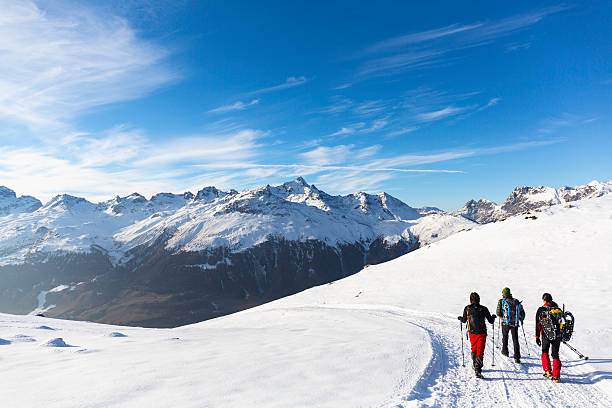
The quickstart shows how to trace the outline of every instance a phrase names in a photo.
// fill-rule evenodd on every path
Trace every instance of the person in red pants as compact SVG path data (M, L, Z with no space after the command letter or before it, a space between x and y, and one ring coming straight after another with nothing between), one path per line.
M470 294L470 304L465 307L462 315L457 318L463 323L467 323L471 346L473 366L476 377L483 378L482 374L483 362L487 333L485 318L492 325L496 317L496 314L491 315L487 307L480 305L480 297L478 293L474 292Z
M554 301L550 293L543 293L542 300L544 301L544 305L538 308L536 315L536 341L537 345L542 347L541 361L545 377L549 377L556 382L560 382L560 375L562 364L559 355L559 351L561 342L561 338L550 340L543 331L541 323L541 313L555 308L559 308L558 304ZM550 349L553 360L551 369L551 362L549 356L549 351Z

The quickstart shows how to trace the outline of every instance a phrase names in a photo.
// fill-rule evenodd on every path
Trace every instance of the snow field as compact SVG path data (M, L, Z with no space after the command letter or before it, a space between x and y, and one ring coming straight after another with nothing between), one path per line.
M428 336L423 330L400 319L383 318L378 311L358 310L332 310L317 308L290 308L242 314L177 329L141 329L48 319L31 316L0 315L0 336L8 339L27 336L37 341L4 346L0 353L4 376L3 385L0 389L0 401L10 401L10 407L33 407L44 403L44 407L201 407L257 406L281 407L294 406L372 406L387 398L409 392L432 356ZM59 337L74 347L64 348L40 347L47 339ZM43 321L56 329L51 333L38 329ZM116 331L128 337L111 337Z
M459 233L389 262L369 267L355 275L240 313L175 329L144 329L0 314L0 362L4 373L0 399L13 407L45 406L50 407L241 407L245 406L304 407L612 407L612 335L607 311L612 284L609 273L612 262L612 195L574 203L573 209L557 205L535 213L536 220L519 216ZM504 286L509 286L516 297L522 300L527 313L525 329L530 356L520 332L523 365L517 366L493 347L490 330L485 357L484 381L475 379L471 370L468 345L464 338L466 367L461 367L461 340L457 319L473 290L479 291L483 303L493 312ZM534 313L545 290L576 315L576 329L571 343L591 359L582 361L563 345L561 349L562 383L558 385L542 377L538 348L534 342ZM47 341L58 338L75 347L39 347ZM501 341L496 327L495 342ZM127 337L112 336L115 331ZM493 351L496 367L491 366Z

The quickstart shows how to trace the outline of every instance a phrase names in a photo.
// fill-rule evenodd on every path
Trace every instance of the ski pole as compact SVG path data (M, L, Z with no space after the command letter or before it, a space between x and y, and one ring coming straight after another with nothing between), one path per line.
M574 352L582 359L587 360L589 359L589 357L584 355L581 353L579 351L569 344L567 342L563 341L563 343L567 346Z
M462 327L463 329L463 324L460 320L461 341L461 346L462 362L462 366L465 367L464 351L463 338Z
M498 320L498 328L501 333L501 320L502 319ZM499 350L499 345L497 347Z
M528 356L530 356L530 352L528 342L527 343L524 327L525 326L521 325L524 336L524 339L525 341L528 354Z
M494 362L494 358L495 340L495 332L494 323L492 323L493 335L493 339L492 356L492 364L493 368L495 366Z

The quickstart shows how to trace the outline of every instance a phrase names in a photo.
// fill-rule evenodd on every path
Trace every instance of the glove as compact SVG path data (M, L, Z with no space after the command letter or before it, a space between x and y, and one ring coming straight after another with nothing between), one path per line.
M536 344L539 346L541 346L541 341L539 337L536 337Z
M493 321L494 320L497 318L496 314L493 314L492 317Z
M460 321L462 321L462 316L458 316L457 319Z

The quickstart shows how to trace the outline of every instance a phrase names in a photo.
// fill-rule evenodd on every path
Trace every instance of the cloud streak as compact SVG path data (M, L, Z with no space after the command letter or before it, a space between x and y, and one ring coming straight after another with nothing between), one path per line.
M299 86L304 84L309 80L303 76L296 77L292 76L287 78L285 82L274 86L263 88L253 91L246 93L245 96L252 96L257 95L279 91Z
M225 113L235 111L241 111L247 108L258 104L261 101L258 99L254 99L249 102L238 101L232 104L228 105L220 106L207 112L211 113Z
M386 39L367 47L355 56L359 58L369 59L361 64L355 73L356 80L377 76L398 74L410 70L418 69L447 62L454 57L457 52L464 49L482 46L527 28L541 21L547 16L567 9L567 7L554 6L494 21L486 21L463 25L455 24L419 32L410 33Z
M20 1L0 0L1 17L0 24L0 119L8 120L34 128L46 128L59 127L78 113L96 106L137 98L177 78L175 73L162 65L168 51L154 44L141 39L125 20L121 18L95 15L87 9L78 7L58 8L52 12L41 10L33 1Z

